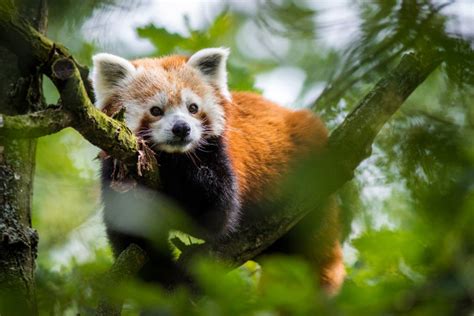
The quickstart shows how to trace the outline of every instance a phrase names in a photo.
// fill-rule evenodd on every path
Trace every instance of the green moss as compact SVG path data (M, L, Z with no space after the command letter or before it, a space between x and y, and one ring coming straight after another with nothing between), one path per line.
M5 0L0 3L0 19L5 20L5 21L9 19L12 16L17 14L16 9L14 5L13 1L9 0Z

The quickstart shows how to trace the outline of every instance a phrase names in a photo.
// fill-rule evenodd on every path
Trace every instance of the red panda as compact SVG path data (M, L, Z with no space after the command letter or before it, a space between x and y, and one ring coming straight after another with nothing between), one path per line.
M291 110L273 103L254 93L240 92L228 92L226 63L230 50L223 48L209 48L198 51L190 57L178 56L140 59L131 61L109 54L94 55L93 83L98 107L108 115L112 115L124 108L126 125L137 135L145 140L154 152L160 165L161 194L177 204L193 219L204 239L224 239L227 233L238 228L241 219L256 211L254 206L273 195L268 194L288 171L292 161L310 150L322 150L327 141L328 133L322 121L309 110ZM136 207L142 202L134 190L124 193L116 192L110 187L114 166L111 158L102 161L104 217L108 235L116 255L132 242L138 243L149 253L150 259L142 274L145 279L160 282L166 286L172 286L186 278L186 273L174 265L171 256L153 246L149 240L130 232L123 220L119 226L116 222L121 215L117 210L125 205ZM332 204L329 218L323 229L309 232L307 245L301 248L300 254L312 261L322 286L330 293L336 293L342 284L345 275L339 238L339 224L337 208ZM287 242L292 238L290 233L274 244L268 251L295 252Z

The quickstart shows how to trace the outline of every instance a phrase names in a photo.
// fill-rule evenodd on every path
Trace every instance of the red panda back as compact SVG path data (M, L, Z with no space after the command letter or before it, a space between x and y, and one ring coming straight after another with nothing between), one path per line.
M240 195L246 200L257 201L264 196L269 188L280 180L282 175L287 171L292 159L308 150L321 148L327 143L327 131L322 121L309 110L293 110L285 108L267 100L258 94L243 92L232 93L232 103L226 104L226 113L227 125L226 138L228 142L230 157L236 173L240 190Z
M285 108L273 103L254 93L232 93L233 103L226 106L227 129L226 138L228 142L230 156L240 189L240 196L243 202L257 202L267 198L271 198L271 189L278 184L282 177L288 170L293 160L311 150L322 150L327 143L328 133L322 121L309 110L293 110ZM297 253L308 259L314 266L316 279L329 295L333 295L338 292L344 281L345 272L341 247L339 243L340 231L339 209L334 197L330 197L326 206L327 210L321 213L311 213L316 217L326 214L325 222L328 224L323 226L314 225L308 230L304 228L306 239L301 240L299 224L269 248L265 250L265 254L270 254L274 252ZM315 219L310 215L306 220L314 224L322 219Z

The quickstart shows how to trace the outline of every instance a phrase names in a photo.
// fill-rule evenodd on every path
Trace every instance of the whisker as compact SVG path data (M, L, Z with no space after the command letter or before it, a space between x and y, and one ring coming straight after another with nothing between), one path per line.
M193 152L189 154L193 155L191 156L195 156L193 157L201 163L202 163L202 162L198 155L194 152Z
M150 132L153 130L149 129L142 129L140 130L139 130L138 134L146 132Z
M210 144L200 143L198 143L197 148L198 149L201 151L206 152L210 152L205 150L207 147L210 147Z
M191 160L195 167L199 167L198 166L191 153L189 152L185 152L185 155Z
M211 151L203 149L202 147L198 147L197 146L196 151L207 153L210 153Z

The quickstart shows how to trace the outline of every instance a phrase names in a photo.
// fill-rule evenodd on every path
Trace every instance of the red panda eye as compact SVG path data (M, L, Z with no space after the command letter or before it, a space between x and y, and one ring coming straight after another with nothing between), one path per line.
M162 116L163 114L163 110L156 106L154 106L150 108L150 113L154 116Z
M189 112L193 114L197 113L198 112L198 108L197 104L193 103L189 105L188 108Z

